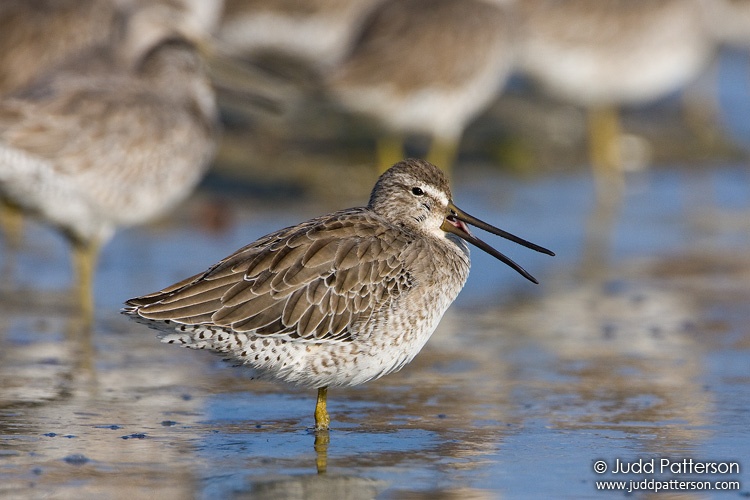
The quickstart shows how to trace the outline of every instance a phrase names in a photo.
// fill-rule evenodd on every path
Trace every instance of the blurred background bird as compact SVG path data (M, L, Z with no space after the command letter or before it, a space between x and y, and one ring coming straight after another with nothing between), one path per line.
M375 116L387 130L378 141L377 162L381 171L403 157L403 135L424 133L433 139L425 159L449 172L454 162L463 130L497 95L510 74L514 53L512 14L505 1L459 0L386 0L375 7L365 20L350 49L328 78L327 83L332 94L351 110Z
M14 205L59 229L71 243L80 306L87 317L93 312L92 279L100 247L110 239L117 227L145 222L172 208L191 192L203 176L214 154L217 129L215 98L196 46L208 34L184 4L136 1L118 9L121 19L103 40L38 74L29 84L4 97L0 105L0 193Z
M61 61L110 40L120 21L120 10L113 0L3 0L0 5L0 95L6 95L23 87Z
M7 95L29 84L52 66L95 45L105 43L117 28L120 16L116 4L111 0L3 0L0 4L0 88L0 97ZM23 226L22 210L0 192L0 220L9 252L17 251L22 238Z
M308 64L321 71L331 68L343 57L363 20L373 6L382 0L311 0L307 1L281 0L226 0L223 18L216 37L236 56L250 60L263 57L267 54L272 57L288 57L296 59L299 64Z
M617 109L622 106L645 105L679 90L694 80L707 65L713 53L713 45L707 30L703 0L525 0L516 4L520 18L519 70L551 94L568 102L585 107L588 111L589 154L601 196L611 196L619 191L623 159L620 143L620 127Z
M747 50L750 46L750 0L715 0L708 4L708 17L710 29L712 33L720 43L724 43L730 46L741 48Z
M709 123L719 124L721 129L731 138L732 142L746 151L750 150L750 128L745 119L750 109L750 0L716 0L709 3L707 19L710 31L723 56L716 59L710 69L707 81L708 93L704 92L703 115L709 114ZM727 86L720 83L729 79L734 80L736 76L737 85Z

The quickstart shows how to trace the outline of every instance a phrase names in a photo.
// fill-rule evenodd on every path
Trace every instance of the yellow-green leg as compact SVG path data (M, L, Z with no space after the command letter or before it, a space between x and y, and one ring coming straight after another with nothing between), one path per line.
M606 198L619 197L624 183L622 168L622 159L620 147L620 124L618 110L612 106L590 108L588 115L589 151L598 196Z
M15 251L20 247L23 236L23 212L17 207L4 200L0 200L0 222L10 250Z
M403 139L396 136L385 136L378 139L377 144L377 165L379 173L383 173L389 168L403 159Z
M320 431L329 430L330 418L327 409L327 387L323 387L318 389L317 401L315 411L315 430Z
M22 242L23 236L23 213L18 207L3 200L0 200L0 222L5 240L5 256L2 267L2 273L8 282L14 282L16 262L16 258Z
M458 152L459 141L455 139L440 138L436 137L433 140L429 150L426 156L426 160L441 169L445 172L450 175L452 171L453 165L456 160Z
M77 296L83 318L88 319L93 318L94 303L93 296L93 280L99 252L99 244L96 242L86 242L74 241L72 245L72 253L76 284Z

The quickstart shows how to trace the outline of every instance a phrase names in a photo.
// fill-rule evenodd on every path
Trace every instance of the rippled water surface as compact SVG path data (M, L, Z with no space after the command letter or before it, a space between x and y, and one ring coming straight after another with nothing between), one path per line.
M276 199L251 205L232 202L228 229L216 233L200 222L214 195L202 193L167 224L123 231L104 249L96 284L96 325L87 333L70 309L66 289L70 282L65 243L43 226L32 226L3 286L0 322L0 498L443 498L602 497L595 484L598 479L704 479L742 482L739 490L721 494L722 499L750 495L750 338L750 177L745 167L661 168L631 177L621 206L597 208L587 175L568 175L521 182L490 171L457 168L455 200L466 211L558 252L554 259L487 237L541 280L534 286L487 255L475 250L469 283L421 354L404 370L364 386L328 392L332 426L329 443L310 432L315 392L253 381L212 355L158 343L151 331L117 314L124 299L158 289L199 271L262 234L334 208ZM714 476L690 474L595 474L594 463L636 462L662 458L741 463L742 473ZM687 499L720 494L682 491Z

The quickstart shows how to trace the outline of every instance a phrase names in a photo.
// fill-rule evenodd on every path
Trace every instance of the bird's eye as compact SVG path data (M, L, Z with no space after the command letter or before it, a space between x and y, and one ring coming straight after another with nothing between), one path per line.
M424 195L424 191L421 188L417 187L413 187L411 191L415 196L420 196Z

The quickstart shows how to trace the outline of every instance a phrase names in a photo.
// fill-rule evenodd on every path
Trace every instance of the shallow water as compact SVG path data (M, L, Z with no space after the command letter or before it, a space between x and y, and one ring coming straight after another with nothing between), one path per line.
M0 323L0 498L451 498L600 497L595 482L600 479L684 479L740 481L740 489L728 493L677 491L686 498L749 496L750 452L750 175L745 167L726 166L701 169L661 168L631 177L621 207L595 207L592 186L586 175L566 175L524 182L476 169L456 170L456 203L468 212L558 252L554 259L487 237L541 280L536 287L480 251L473 251L473 271L467 286L421 354L402 371L358 388L330 390L329 407L333 422L327 445L310 431L315 392L253 381L212 355L160 344L149 330L117 314L124 299L157 289L196 272L269 231L330 210L310 203L275 200L263 208L233 202L230 227L219 234L200 228L195 221L213 195L201 195L167 225L124 230L105 248L96 282L97 307L94 331L87 333L71 310L65 288L70 281L65 244L43 226L30 226L23 253L15 257L15 281L3 284ZM632 462L665 459L740 463L741 474L595 474L596 460Z

